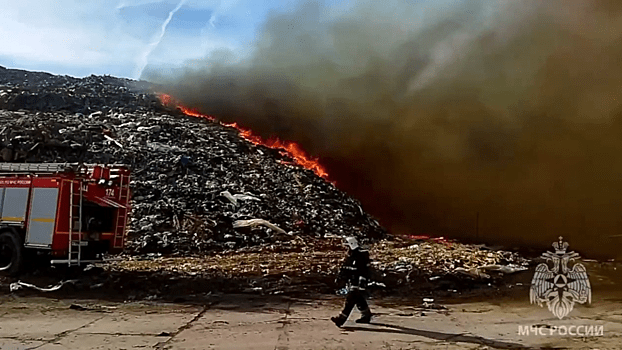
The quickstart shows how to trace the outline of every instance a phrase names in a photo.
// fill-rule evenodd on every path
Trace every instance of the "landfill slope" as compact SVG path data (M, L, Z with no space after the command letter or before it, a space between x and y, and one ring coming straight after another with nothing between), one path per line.
M334 279L345 253L342 236L354 235L371 250L374 288L388 294L458 295L462 291L493 292L528 283L529 276L524 274L530 262L516 253L419 236L393 237L351 197L312 171L299 166L284 150L270 148L247 141L236 128L226 126L212 119L188 116L178 109L163 105L156 94L157 88L147 83L107 76L71 77L0 68L0 162L71 162L127 164L132 170L132 214L126 252L118 260L88 267L77 276L70 270L64 272L58 267L44 267L15 278L0 278L0 286L7 286L6 290L40 290L38 286L53 286L54 293L94 293L100 297L163 299L217 292L246 292L266 294L332 293L339 288Z
M148 83L105 76L78 78L0 68L0 162L71 162L127 164L132 170L132 215L127 249L129 253L191 254L287 241L295 237L356 236L366 243L386 236L386 232L356 201L311 171L292 164L292 159L283 151L256 145L240 137L238 130L209 120L186 116L179 110L163 106Z

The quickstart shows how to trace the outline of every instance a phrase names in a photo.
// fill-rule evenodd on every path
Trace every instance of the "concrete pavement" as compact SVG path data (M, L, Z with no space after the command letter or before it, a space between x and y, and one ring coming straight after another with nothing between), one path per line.
M557 320L547 309L528 304L528 300L482 302L447 305L445 309L428 309L417 306L409 306L389 300L370 300L376 316L371 325L360 325L352 322L359 314L354 314L342 330L329 321L330 316L338 314L343 299L336 297L320 297L310 300L246 295L209 296L201 303L165 303L147 302L117 303L94 300L76 300L5 296L0 297L0 349L40 349L45 350L68 349L231 349L281 350L302 349L478 349L558 348L581 349L622 349L622 300L613 298L596 297L592 307L577 305L567 319ZM549 334L553 328L573 326L603 326L603 335L588 337L554 334ZM536 327L546 334L519 334L519 326Z

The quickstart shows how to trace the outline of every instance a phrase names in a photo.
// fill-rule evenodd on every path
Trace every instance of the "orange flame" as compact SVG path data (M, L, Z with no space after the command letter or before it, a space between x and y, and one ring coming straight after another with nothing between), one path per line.
M171 96L160 92L158 96L163 105L176 107L186 115L195 117L208 119L208 120L219 123L224 126L235 128L239 133L241 137L256 145L262 145L270 148L283 150L286 154L293 159L295 164L299 165L305 168L313 171L319 176L325 179L328 179L328 174L323 166L319 164L318 160L312 158L306 154L298 144L290 141L282 141L277 138L267 140L263 140L260 136L254 135L251 130L241 127L236 123L226 123L218 121L215 117L202 114L195 110L184 106Z

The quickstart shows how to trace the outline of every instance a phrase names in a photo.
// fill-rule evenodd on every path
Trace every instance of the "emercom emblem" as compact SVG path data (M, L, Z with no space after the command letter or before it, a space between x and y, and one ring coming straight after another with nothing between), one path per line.
M548 251L542 254L542 258L546 259L546 263L541 263L537 266L531 283L530 294L530 301L532 304L537 303L541 308L545 302L549 310L557 317L561 319L570 313L573 309L575 303L591 303L591 287L587 273L583 264L577 262L573 264L572 268L568 267L569 262L579 259L579 254L575 252L566 252L569 244L563 241L563 237L560 236L558 242L553 243L554 253Z

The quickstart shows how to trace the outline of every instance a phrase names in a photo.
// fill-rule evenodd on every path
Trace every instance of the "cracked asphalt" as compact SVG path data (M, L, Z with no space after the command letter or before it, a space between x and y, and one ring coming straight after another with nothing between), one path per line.
M302 349L563 349L622 349L622 299L604 294L595 296L591 306L578 305L566 319L558 320L547 309L528 304L528 297L511 300L484 301L445 305L441 308L426 308L419 304L395 299L371 299L371 305L376 315L371 324L362 325L352 322L359 316L355 313L342 329L337 328L328 319L339 312L343 299L339 297L319 296L309 299L253 295L211 295L197 300L180 303L142 302L115 302L96 300L57 299L40 297L0 296L0 349L171 349L258 349L279 350ZM588 337L555 334L549 335L519 334L518 326L539 326L547 332L553 327L586 325L603 326L603 335Z

